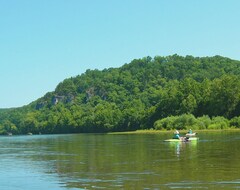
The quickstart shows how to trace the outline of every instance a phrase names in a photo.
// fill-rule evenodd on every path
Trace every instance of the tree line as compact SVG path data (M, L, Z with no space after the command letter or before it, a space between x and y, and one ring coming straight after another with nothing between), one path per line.
M75 133L125 131L154 128L156 129L167 130L175 128L184 129L190 127L196 129L223 129L231 127L240 128L240 61L234 60L222 56L206 57L181 56L175 55L163 57L157 56L153 58L149 57L145 57L141 59L136 59L125 65L119 68L112 68L101 70L88 70L84 73L78 76L66 79L57 85L55 91L49 92L44 96L26 106L12 109L0 109L0 134L13 133L13 134L40 133L52 134L53 133Z

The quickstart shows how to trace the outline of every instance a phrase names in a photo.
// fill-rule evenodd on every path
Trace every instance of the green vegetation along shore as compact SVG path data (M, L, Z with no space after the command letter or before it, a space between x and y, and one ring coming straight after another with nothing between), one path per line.
M124 134L122 135L130 134L128 135L135 134L158 134L163 133L170 134L174 134L175 130L164 130L148 129L139 129L141 130L132 131L116 132L110 132L106 134L117 135L119 135ZM198 130L193 130L198 134L206 133L227 132L240 132L240 129L238 128L230 128L226 129L214 129ZM188 131L189 130L179 130L180 134L184 136Z
M134 60L130 63L126 64L119 68L109 68L101 71L97 70L88 70L84 73L78 76L66 79L57 85L55 91L46 93L46 95L24 107L8 109L0 109L0 134L24 134L31 133L35 134L72 133L93 133L132 131L143 129L171 130L173 129L186 130L190 128L194 130L240 128L240 61L234 60L224 57L219 56L209 57L200 57L172 55L164 57L158 56L153 58L149 57Z

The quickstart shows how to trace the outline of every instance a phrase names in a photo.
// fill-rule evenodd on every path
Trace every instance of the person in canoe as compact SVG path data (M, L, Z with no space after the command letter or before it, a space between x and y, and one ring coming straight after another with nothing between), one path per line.
M178 139L182 141L188 141L188 138L182 137L180 135L178 130L177 129L174 133L173 139Z
M193 132L190 128L186 135L187 137L191 137L196 135L198 133L193 133Z
M190 129L189 128L188 134L193 134L192 130Z

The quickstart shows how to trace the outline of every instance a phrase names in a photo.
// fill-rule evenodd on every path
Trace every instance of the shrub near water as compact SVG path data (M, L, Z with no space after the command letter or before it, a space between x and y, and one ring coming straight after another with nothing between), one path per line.
M191 129L198 129L198 126L197 128L199 121L191 114L184 114L180 116L172 116L159 120L157 120L154 124L154 128L160 130L164 129L167 130L177 129L180 130L193 128Z
M184 114L176 118L175 123L176 130L177 129L181 130L185 129L188 129L193 128L191 129L196 129L197 124L198 122L196 118L191 114Z
M203 115L205 116L199 117L197 118L198 124L198 129L201 129L199 130L203 129L207 129L210 124L211 124L211 120L209 116Z
M238 128L240 128L240 117L235 117L231 119L230 122L230 126Z
M158 130L163 130L163 129L167 130L171 130L175 128L175 125L177 117L175 116L171 116L160 120L157 120L154 124L154 128Z
M218 116L219 117L214 117L211 122L211 123L208 127L208 129L226 129L230 127L229 122L226 118Z
M184 115L176 116L172 116L159 120L157 120L154 124L154 128L158 130L171 130L175 129L182 130L190 129L190 128L194 130L209 129L226 129L230 127L234 124L237 126L240 126L240 118L236 118L230 122L230 121L223 117L217 116L219 117L214 117L210 120L209 116L204 116L197 118L196 118L191 114L182 114Z

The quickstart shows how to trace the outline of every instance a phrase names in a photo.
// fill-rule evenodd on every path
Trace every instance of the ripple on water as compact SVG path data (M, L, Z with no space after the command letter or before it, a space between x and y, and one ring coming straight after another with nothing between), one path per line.
M188 181L174 182L165 184L165 186L166 186L171 189L212 189L229 189L227 188L234 189L238 189L240 186L240 179L236 179L238 180L226 181L215 181L211 182L195 181Z

